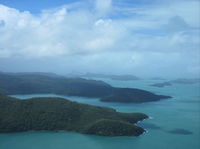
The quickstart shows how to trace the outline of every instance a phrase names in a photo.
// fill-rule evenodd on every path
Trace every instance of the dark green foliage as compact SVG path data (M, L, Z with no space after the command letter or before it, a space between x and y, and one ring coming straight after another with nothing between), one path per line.
M114 93L105 97L101 98L101 101L110 102L132 102L137 103L153 101L157 101L161 99L170 98L171 98L170 96L156 95L150 92L143 90L138 89L124 88L115 88L117 89L113 92Z
M65 95L74 96L94 97L98 97L102 98L101 101L114 102L134 102L138 103L143 102L156 101L165 98L171 98L168 96L164 96L156 95L150 92L142 90L137 89L123 88L115 88L106 83L102 81L90 80L79 78L54 77L44 75L30 74L10 74L0 73L0 93L3 93L8 95L11 94L42 94L49 93Z
M144 114L140 113L128 113L130 114L116 112L114 109L102 107L93 106L70 101L65 99L59 98L34 98L27 100L20 100L3 95L0 94L0 132L16 132L34 130L45 130L56 131L63 130L91 134L107 136L137 136L144 132L142 128L135 126L134 123L149 117Z
M108 136L138 136L144 132L144 130L142 128L131 124L123 121L119 121L106 119L101 119L92 124L86 129L85 133L97 135Z
M5 94L19 94L50 93L66 95L77 96L96 97L100 97L106 95L108 95L113 89L111 86L103 82L104 81L88 80L80 78L76 78L56 77L45 76L41 75L23 74L14 75L16 74L9 75L11 74L6 74L0 73L0 91Z

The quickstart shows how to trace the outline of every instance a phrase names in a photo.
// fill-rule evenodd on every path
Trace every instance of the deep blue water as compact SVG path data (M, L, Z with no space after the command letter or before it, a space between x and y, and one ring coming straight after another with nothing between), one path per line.
M12 95L22 99L33 97L48 96L57 96L66 98L83 103L101 106L106 106L114 108L121 112L142 112L152 117L152 119L148 119L137 124L145 128L148 132L138 137L106 137L87 135L77 133L67 132L28 132L18 133L0 134L0 149L67 149L65 148L74 149L80 149L84 148L89 149L126 149L130 148L141 149L200 149L200 84L174 84L171 86L167 86L163 88L157 88L148 85L159 81L146 80L140 81L116 81L105 79L105 81L114 86L121 87L128 87L144 89L151 91L158 94L169 95L173 97L172 99L168 99L156 102L138 104L116 103L109 103L101 102L96 98L70 97L50 94L18 95Z

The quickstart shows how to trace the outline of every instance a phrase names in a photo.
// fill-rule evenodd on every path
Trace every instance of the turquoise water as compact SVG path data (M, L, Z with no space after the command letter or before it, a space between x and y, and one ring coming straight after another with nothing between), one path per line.
M139 104L113 103L107 103L101 102L96 98L70 97L50 94L18 95L12 95L22 99L34 97L49 96L57 96L66 98L83 103L101 106L106 106L114 108L121 112L142 112L152 117L137 124L144 127L148 132L138 137L106 137L87 135L69 132L28 132L18 133L0 134L0 149L67 149L65 148L74 149L80 149L84 148L89 149L129 149L127 148L143 149L200 149L200 84L174 84L171 86L167 86L163 88L157 88L148 85L159 81L148 80L140 81L116 81L105 79L105 81L114 86L121 87L128 87L144 89L151 91L158 94L169 95L173 97L172 99L162 100L162 101ZM170 131L174 129L184 129L192 134L184 134L170 133Z

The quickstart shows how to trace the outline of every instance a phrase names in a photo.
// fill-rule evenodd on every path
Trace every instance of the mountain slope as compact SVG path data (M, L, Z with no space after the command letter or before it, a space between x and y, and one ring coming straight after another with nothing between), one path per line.
M113 87L106 83L102 81L90 80L79 78L54 77L47 76L35 74L16 74L18 75L12 74L4 74L0 73L0 93L7 94L7 95L14 94L44 94L48 93L64 95L72 96L95 97L101 98L101 101L124 102L145 102L156 101L161 99L170 98L170 96L157 95L153 93L144 90L125 88L117 88Z
M120 113L115 111L114 109L81 104L64 99L60 98L34 98L27 100L20 100L3 95L0 94L0 132L17 132L33 130L42 130L57 131L61 130L77 132L89 134L99 135L106 136L137 136L143 133L145 131L141 128L133 124L148 117L147 115L140 113Z

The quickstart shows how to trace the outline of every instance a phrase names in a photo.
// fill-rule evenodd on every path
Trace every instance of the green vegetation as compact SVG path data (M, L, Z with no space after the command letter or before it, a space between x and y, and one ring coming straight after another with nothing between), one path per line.
M119 88L114 92L115 93L108 96L101 98L101 101L110 102L129 102L140 103L144 102L157 101L161 99L170 98L171 98L170 96L158 95L156 95L150 92L138 89L123 88Z
M47 93L65 95L72 96L95 97L101 98L101 101L124 102L134 102L138 103L143 102L155 101L166 98L170 98L170 96L165 96L157 95L147 91L137 89L123 88L117 88L113 87L106 83L102 81L90 80L79 78L70 78L62 77L37 74L10 74L0 73L0 93L9 95L14 94L45 94Z
M1 93L9 95L10 94L31 94L48 93L59 94L73 96L97 97L102 97L100 96L108 95L114 89L109 85L102 81L90 80L88 80L80 78L76 78L56 77L52 77L43 75L31 74L8 74L0 73L0 89Z
M144 131L143 129L137 126L130 124L131 123L115 120L101 119L90 125L88 129L86 129L85 133L97 135L106 136L137 136L143 133Z
M145 131L141 128L133 124L148 117L147 115L140 113L121 113L117 112L113 109L109 108L93 106L70 101L65 99L59 98L32 98L28 100L21 100L13 98L0 94L0 132L17 132L33 130L42 130L57 131L62 130L90 134L106 136L137 136L143 133Z

